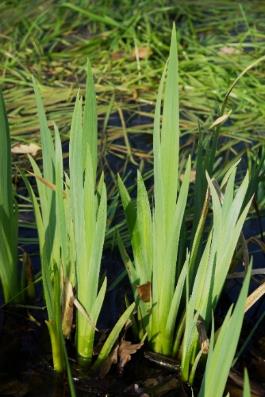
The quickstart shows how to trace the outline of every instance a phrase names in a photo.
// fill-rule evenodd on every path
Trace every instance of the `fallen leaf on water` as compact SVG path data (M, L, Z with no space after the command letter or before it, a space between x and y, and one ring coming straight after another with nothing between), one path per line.
M143 345L143 343L141 342L136 344L132 344L131 342L124 340L122 340L118 348L118 355L119 361L118 363L119 373L122 373L125 365L131 360L131 355L136 353Z
M26 144L18 143L11 148L11 152L14 154L31 154L34 158L37 154L41 149L39 145L35 143Z
M141 300L145 302L150 302L151 298L151 282L148 282L139 286L137 286L137 292Z
M122 339L120 343L115 346L115 347L107 358L102 364L100 368L100 377L103 378L110 371L112 364L118 364L118 371L121 375L123 371L125 366L131 359L131 355L135 353L143 346L143 342L137 343L138 344L133 344L130 342L123 339Z

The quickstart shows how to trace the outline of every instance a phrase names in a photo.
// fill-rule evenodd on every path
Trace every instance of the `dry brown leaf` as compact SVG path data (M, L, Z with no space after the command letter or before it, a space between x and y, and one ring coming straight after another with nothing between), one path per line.
M249 295L246 301L245 308L245 313L262 297L265 293L265 282L264 282Z
M190 175L190 182L193 183L195 182L196 178L196 170L191 170ZM184 174L181 174L179 177L180 181L183 182L184 176Z
M141 300L145 302L150 302L151 298L151 282L148 282L139 286L137 286L137 292Z
M123 339L120 344L118 348L118 354L119 362L118 364L119 372L122 373L125 365L131 360L131 355L137 352L143 345L143 343L141 342L136 344L132 344L132 343Z
M226 113L219 117L213 122L209 128L212 129L215 127L216 127L224 123L229 117L231 113L231 111L227 113Z
M11 148L11 152L14 154L31 154L34 158L41 149L39 145L35 143L26 144L18 143Z
M234 47L225 46L221 48L220 49L218 53L220 55L236 55L240 54L240 50Z
M132 52L131 56L136 58L137 59L148 59L152 53L152 51L150 47L136 47Z
M132 92L132 96L133 100L137 100L139 96L138 90L136 89L135 88Z
M71 334L72 326L73 322L73 318L74 298L75 300L74 295L73 288L71 282L67 279L64 283L64 303L63 308L62 327L63 335L67 338L69 338Z
M46 179L39 175L33 173L29 171L27 172L32 176L33 176L41 182L46 186L52 190L55 191L56 189L56 185L52 183Z
M152 51L150 47L144 46L146 47L137 47L130 52L129 54L124 51L116 51L112 53L111 57L114 61L122 59L126 57L130 59L130 60L141 59L148 59L152 53Z
M46 186L51 189L51 190L56 191L56 185L39 175L33 173L29 171L27 172L32 176L33 176L41 182ZM65 190L63 193L63 197L66 198L66 195L67 197Z
M201 347L201 350L203 354L208 354L209 350L209 340L207 336L207 334L205 322L203 318L199 315L197 322L197 328L199 335L199 339Z
M111 56L112 60L119 60L125 57L125 55L126 55L124 51L115 51L117 52L113 52Z
M130 342L123 339L122 339L120 343L115 347L107 358L102 364L100 368L100 377L104 377L110 370L112 364L118 364L118 371L121 375L123 371L125 366L131 359L131 355L135 353L143 346L143 342L141 342L137 344L133 344Z

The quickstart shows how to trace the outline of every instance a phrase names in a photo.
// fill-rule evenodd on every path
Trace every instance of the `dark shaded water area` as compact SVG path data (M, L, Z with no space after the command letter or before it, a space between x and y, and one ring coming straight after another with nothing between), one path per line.
M5 326L1 336L0 353L0 396L57 397L69 396L66 378L56 376L52 369L48 334L46 328L31 321L28 316L29 311L12 312L5 310ZM142 352L136 355L133 360L129 362L123 374L119 374L115 367L102 379L98 374L92 373L78 366L71 343L68 344L69 357L72 369L72 373L77 393L79 397L92 396L98 397L109 396L144 396L146 392L157 396L161 395L174 396L177 389L181 392L183 396L189 396L189 389L178 381L175 373L152 364L145 359Z

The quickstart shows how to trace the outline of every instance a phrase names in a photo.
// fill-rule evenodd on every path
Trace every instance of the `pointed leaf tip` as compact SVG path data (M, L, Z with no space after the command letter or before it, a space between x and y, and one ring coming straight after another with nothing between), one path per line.
M174 21L172 30L171 35L171 49L177 50L177 43L176 30L176 26Z

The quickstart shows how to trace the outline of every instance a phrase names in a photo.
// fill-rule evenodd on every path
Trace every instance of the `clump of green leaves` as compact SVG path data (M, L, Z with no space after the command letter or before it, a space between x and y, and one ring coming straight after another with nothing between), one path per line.
M84 107L81 96L77 95L71 124L69 150L69 175L64 171L62 147L58 128L54 125L55 143L49 128L38 86L34 84L39 116L43 156L43 174L34 159L30 158L34 175L36 179L39 197L39 201L31 186L27 183L33 201L39 237L44 295L47 306L48 316L47 324L50 334L55 371L61 371L66 367L63 333L67 337L71 335L72 318L71 307L74 303L78 309L77 314L76 341L78 355L89 364L92 360L96 326L106 292L107 282L106 277L100 284L100 267L106 227L107 213L107 195L103 175L97 185L97 124L96 101L91 67L88 63L87 76L86 97ZM132 303L119 319L105 343L99 355L95 366L99 365L104 360L111 350L122 328L135 308ZM76 289L76 296L73 295L72 289Z
M212 201L213 221L208 234L204 237L205 210L202 211L193 236L184 236L185 219L191 175L191 158L187 160L186 168L180 185L179 148L179 112L178 63L176 33L173 28L169 58L160 83L155 112L153 144L154 158L154 205L150 206L147 192L141 174L137 178L137 197L135 205L121 179L117 180L130 234L133 254L133 262L129 257L120 238L119 245L129 276L138 310L138 327L139 335L147 334L149 344L155 352L179 357L181 361L182 376L185 381L192 381L197 366L202 353L196 326L199 318L203 319L207 331L211 323L212 315L222 291L250 203L243 207L248 185L248 176L247 174L235 195L235 186L236 166L232 166L225 175L220 189L208 176L208 183ZM149 286L149 298L142 299L141 290ZM201 190L195 186L194 196L200 194ZM185 252L183 261L179 251ZM206 206L209 205L206 197ZM202 203L205 197L201 197Z

